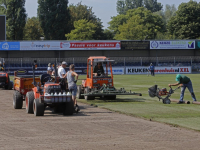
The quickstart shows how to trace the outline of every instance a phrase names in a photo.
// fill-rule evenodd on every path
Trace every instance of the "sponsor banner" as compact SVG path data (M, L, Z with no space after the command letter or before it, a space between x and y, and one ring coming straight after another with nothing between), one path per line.
M150 41L121 41L121 50L148 50L150 46Z
M196 44L196 49L200 49L200 40L196 40L195 44L196 42L195 46Z
M120 41L108 42L89 42L85 41L87 42L60 42L60 50L98 50L96 49L101 50L120 50L121 48Z
M42 42L43 41L39 42L20 42L20 50L59 50L60 47L59 42L50 42L52 41L46 42Z
M14 75L14 71L17 71L18 76L32 76L33 74L32 68L19 68L15 67L17 68L6 68L6 71L9 72L10 75ZM42 74L46 74L47 72L47 68L45 67L38 67L35 71L35 75L38 76ZM87 67L83 67L85 68L76 68L75 71L76 72L81 75L83 74L83 75L87 74ZM64 70L68 71L69 69L67 68Z
M112 70L113 74L116 75L124 74L124 67L113 67ZM111 74L110 68L108 66L108 74ZM106 72L106 68L104 66L104 72Z
M150 41L150 49L195 49L195 41L193 40L182 40L178 41Z
M0 42L0 50L6 50L4 51L11 50L20 50L20 42Z
M155 67L155 71L154 69L155 74L175 74L179 73L186 74L192 73L191 67ZM126 74L147 74L148 72L148 67L126 67Z

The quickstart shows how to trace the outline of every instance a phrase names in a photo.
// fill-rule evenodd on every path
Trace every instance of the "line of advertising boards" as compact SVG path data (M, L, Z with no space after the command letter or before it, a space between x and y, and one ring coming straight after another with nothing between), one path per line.
M113 67L112 70L114 75L121 75L125 74L130 75L143 74L147 74L148 72L148 67L138 66L139 67L135 66L137 67ZM186 67L180 66L182 67L155 67L155 74L188 74L192 73L192 71L191 67ZM19 68L6 68L6 71L10 73L10 75L14 75L14 71L17 71L18 75L25 76L23 75L30 76L33 74L32 68L23 68L17 67ZM47 73L47 68L43 67L38 67L38 68L35 72L36 75L40 75L46 73ZM76 68L75 71L76 72L81 75L83 75L87 74L87 69L86 67L82 67L80 68ZM109 75L110 74L110 70L108 70ZM68 71L67 68L66 71Z
M47 50L143 50L164 49L200 49L200 41L196 40L183 40L163 41L115 41L111 40L113 41L22 41L16 42L0 41L0 50L3 51L20 51L27 51L32 50L30 51Z

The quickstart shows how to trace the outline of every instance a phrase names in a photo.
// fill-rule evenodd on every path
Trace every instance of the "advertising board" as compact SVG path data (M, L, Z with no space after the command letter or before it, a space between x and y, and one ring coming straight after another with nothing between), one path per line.
M193 40L182 40L178 41L150 41L150 49L195 49L195 41Z
M59 50L60 47L59 42L50 42L52 41L46 42L42 42L43 41L39 42L20 42L20 50Z
M8 51L11 50L20 50L20 42L0 42L0 50Z
M191 67L186 67L183 66L179 67L155 67L155 71L154 69L155 74L179 74L177 73L183 74L187 74L192 73ZM126 67L126 74L147 74L148 72L148 67Z
M150 47L150 41L121 41L121 50L148 50Z

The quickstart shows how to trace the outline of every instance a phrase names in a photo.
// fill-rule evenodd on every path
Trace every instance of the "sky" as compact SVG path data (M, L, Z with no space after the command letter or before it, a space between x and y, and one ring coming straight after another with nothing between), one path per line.
M83 5L86 5L93 8L93 11L96 16L101 19L102 23L103 23L104 29L108 27L108 22L111 21L111 17L117 15L116 6L117 0L69 0L69 4L73 4L72 3L76 5L78 2L82 2ZM28 17L38 16L37 15L37 7L38 5L37 0L26 0L25 6ZM166 4L172 5L173 3L178 8L179 5L184 2L189 2L189 0L157 0L157 2L159 2L163 5L163 9ZM200 2L200 0L196 0L194 1Z

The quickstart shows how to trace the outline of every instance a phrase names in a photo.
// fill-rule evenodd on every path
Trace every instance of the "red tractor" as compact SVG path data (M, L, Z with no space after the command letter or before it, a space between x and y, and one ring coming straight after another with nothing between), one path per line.
M3 88L7 89L8 90L12 90L13 86L13 82L11 80L10 82L9 74L6 72L5 71L4 62L2 67L1 64L2 66L2 64L0 61L0 87Z
M29 113L34 113L35 116L43 116L46 107L49 106L49 107L54 109L54 112L63 112L63 115L73 115L74 111L74 103L72 99L72 95L69 92L67 93L66 89L61 88L61 86L58 78L55 76L54 80L56 81L52 82L52 77L48 74L44 74L40 76L40 82L36 82L34 73L36 68L37 68L36 61L34 61L33 68L33 83L32 83L34 86L31 91L29 91L27 92L25 97L26 105L26 112ZM19 103L17 106L19 105L21 109L22 102L21 104L22 99L21 99L17 101L15 99L15 102ZM26 89L25 87L22 88ZM56 68L55 71L56 73ZM20 81L22 80L17 80Z

